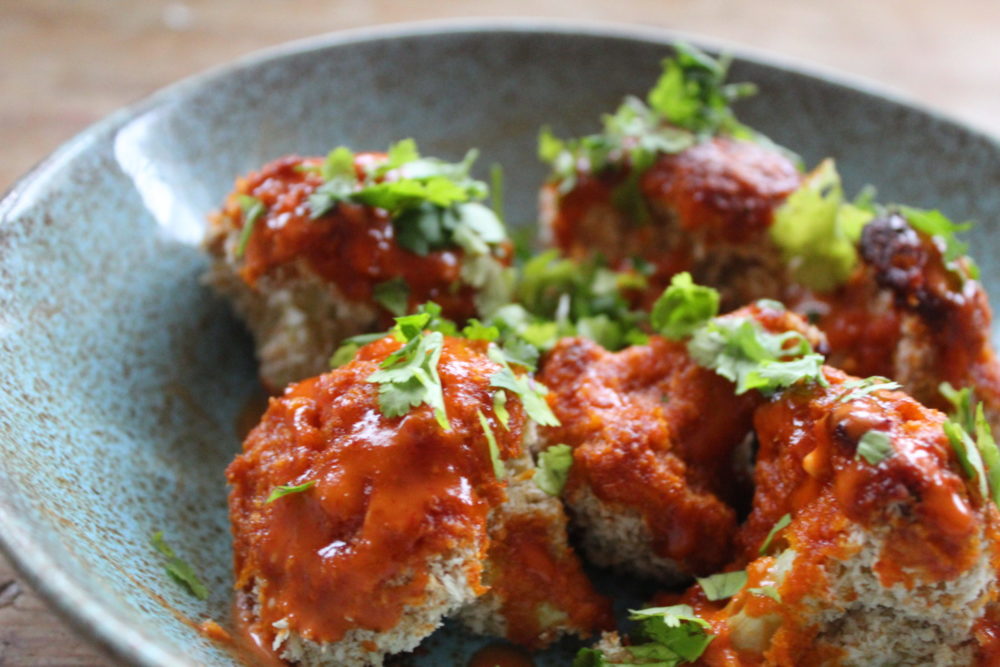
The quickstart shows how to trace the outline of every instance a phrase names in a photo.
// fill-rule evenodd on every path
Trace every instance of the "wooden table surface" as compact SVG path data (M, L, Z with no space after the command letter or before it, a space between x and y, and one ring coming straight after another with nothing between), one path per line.
M66 139L108 113L178 79L263 47L324 32L383 23L461 16L538 16L615 21L676 29L778 53L872 79L1000 137L1000 3L996 0L838 0L617 0L609 3L598 0L443 0L419 3L402 0L227 0L195 2L96 0L0 0L0 39L4 55L0 83L0 191ZM111 665L86 642L75 637L0 557L0 665Z

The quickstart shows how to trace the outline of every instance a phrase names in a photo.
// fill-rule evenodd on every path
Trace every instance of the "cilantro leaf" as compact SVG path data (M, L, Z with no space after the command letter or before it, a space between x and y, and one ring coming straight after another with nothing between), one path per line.
M347 179L353 185L357 177L355 163L355 157L352 151L346 147L340 146L330 151L320 169L321 178L325 181L329 181L339 179Z
M663 73L647 97L650 107L671 124L702 134L712 134L723 131L738 135L747 135L751 132L738 122L730 107L732 102L756 93L756 87L751 84L725 84L731 59L727 56L715 59L687 44L676 44L676 56L663 61Z
M248 244L256 224L260 218L266 214L267 210L262 201L255 197L249 195L239 194L238 199L243 220L243 224L235 251L235 257L238 259L244 256Z
M490 359L503 366L502 370L489 376L490 386L507 390L519 397L529 417L538 424L544 426L559 426L560 422L552 412L545 398L548 391L543 385L526 375L517 376L512 370L502 351L495 345L491 345L488 352Z
M927 235L941 240L945 246L944 258L947 268L961 277L976 280L980 278L980 271L978 265L968 256L969 244L960 240L956 234L972 229L973 222L954 223L938 210L925 210L912 207L902 206L898 208L911 226ZM958 261L963 258L965 262L964 266Z
M462 330L462 335L469 340L484 340L490 342L496 341L500 335L497 327L490 325L488 326L473 317L469 322Z
M712 288L694 284L689 272L683 272L673 276L670 285L656 301L651 314L651 322L654 329L668 338L675 340L684 338L718 314L719 302L719 292Z
M690 606L681 604L667 607L650 608L639 610L630 610L630 619L640 622L639 634L653 643L661 645L661 649L643 648L636 646L626 648L635 656L640 657L645 651L652 651L666 657L673 653L671 657L690 662L697 660L715 637L705 631L710 627L707 621L698 617ZM634 649L640 649L638 656ZM665 653L662 649L666 649L670 653Z
M499 479L503 479L506 475L506 471L502 461L499 448L493 431L487 418L480 409L477 413L479 421L487 440L489 454L495 476Z
M611 667L611 663L606 660L603 653L599 649L585 647L580 649L573 660L572 667Z
M157 531L150 536L150 542L153 548L165 558L164 567L169 575L184 586L199 600L208 599L209 591L189 564L178 557L171 547L163 540L163 531Z
M680 152L712 134L724 134L739 138L764 139L737 121L729 106L733 101L755 92L751 84L724 84L730 61L724 57L717 60L689 46L677 45L675 57L663 60L663 72L648 95L646 102L635 97L627 97L614 113L603 116L603 133L567 140L560 140L544 127L539 136L538 153L541 160L551 165L554 182L558 180L560 193L566 193L576 185L578 171L595 173L627 165L630 169L625 181L613 192L613 201L634 220L640 222L650 215L638 188L639 178L661 155Z
M571 468L573 464L573 455L571 447L565 444L558 444L549 447L538 455L538 466L533 479L538 487L547 494L551 496L559 496L565 486Z
M369 376L367 381L379 384L379 404L381 412L389 418L402 416L418 405L426 404L432 408L436 419L443 430L448 431L450 427L445 410L443 391L437 368L443 346L443 336L441 332L423 332L421 328L429 322L430 316L426 312L415 315L396 318L396 331L405 341L405 345L387 357L380 369Z
M410 289L406 281L402 277L398 277L376 284L373 289L373 297L376 302L381 305L388 311L394 315L399 316L405 315L408 308Z
M817 291L829 291L846 281L858 263L857 242L863 227L876 215L845 200L840 177L832 160L826 159L815 169L775 212L770 234L789 266L795 280Z
M744 569L739 571L720 573L702 578L697 578L697 582L701 587L708 600L713 601L726 599L734 595L744 587L749 577Z
M862 435L858 443L855 459L863 459L871 465L876 466L885 459L893 455L894 451L891 438L889 434L882 431L874 430L870 430Z
M845 403L859 399L876 391L883 390L894 390L902 388L900 384L881 376L872 376L862 379L852 380L842 383L839 388L846 390L842 395L838 397L837 402Z
M269 504L274 501L287 495L301 493L311 488L316 484L315 480L311 480L298 485L279 485L272 490L264 504Z
M736 393L740 394L755 389L767 394L801 381L809 381L827 384L822 372L823 356L813 352L808 340L800 332L788 331L777 334L766 331L757 321L747 318L715 318L696 331L688 343L688 351L697 363L736 383Z
M791 523L791 514L785 514L777 521L768 534L759 549L759 554L763 556L767 554L775 537Z

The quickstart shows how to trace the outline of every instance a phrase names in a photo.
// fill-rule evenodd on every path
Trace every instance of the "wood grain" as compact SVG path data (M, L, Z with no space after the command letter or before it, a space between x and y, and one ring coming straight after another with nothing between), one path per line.
M4 64L0 72L0 191L72 135L117 108L178 79L266 46L329 31L383 23L460 16L539 16L627 22L678 29L813 62L874 79L920 101L1000 136L1000 4L994 0L943 2L936 0L627 0L483 0L473 3L457 0L418 3L401 0L291 0L168 2L162 0L128 3L117 0L0 0L0 42L4 47ZM0 559L0 665L105 665L110 663L71 633Z

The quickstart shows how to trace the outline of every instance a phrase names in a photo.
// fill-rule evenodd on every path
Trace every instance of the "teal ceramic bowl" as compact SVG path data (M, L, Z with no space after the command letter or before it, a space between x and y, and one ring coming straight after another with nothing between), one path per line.
M239 447L235 421L255 387L255 367L247 334L199 280L207 264L198 247L206 215L220 202L237 175L285 153L318 154L337 144L375 150L398 138L413 136L427 152L457 159L469 145L482 149L481 166L497 161L507 167L507 208L514 220L531 220L543 169L535 159L535 135L544 123L562 135L593 131L599 114L614 107L624 94L645 92L677 35L634 28L506 22L419 25L333 35L271 51L178 84L97 124L60 149L14 187L0 204L0 543L21 572L79 631L124 662L142 665L228 665L237 660L225 648L200 636L193 626L205 618L229 619L232 581L223 469ZM941 208L955 218L983 221L971 237L987 285L1000 286L996 217L1000 212L1000 145L978 133L875 91L768 59L737 55L733 77L758 82L762 93L740 109L745 120L801 154L808 165L829 154L837 159L850 189L875 182L883 199ZM211 595L200 602L168 578L147 540L158 530L204 577ZM448 628L430 640L413 664L458 664L485 642ZM561 647L537 664L565 664L573 648Z

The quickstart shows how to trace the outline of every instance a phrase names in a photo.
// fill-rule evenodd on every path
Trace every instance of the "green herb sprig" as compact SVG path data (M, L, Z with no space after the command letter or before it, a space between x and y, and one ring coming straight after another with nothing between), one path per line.
M635 636L638 640L623 648L634 658L636 665L659 665L670 667L697 660L715 637L706 631L711 628L709 623L696 615L690 605L649 608L640 610L630 610L630 619L640 623ZM598 649L587 648L579 650L572 667L603 667L612 665Z

